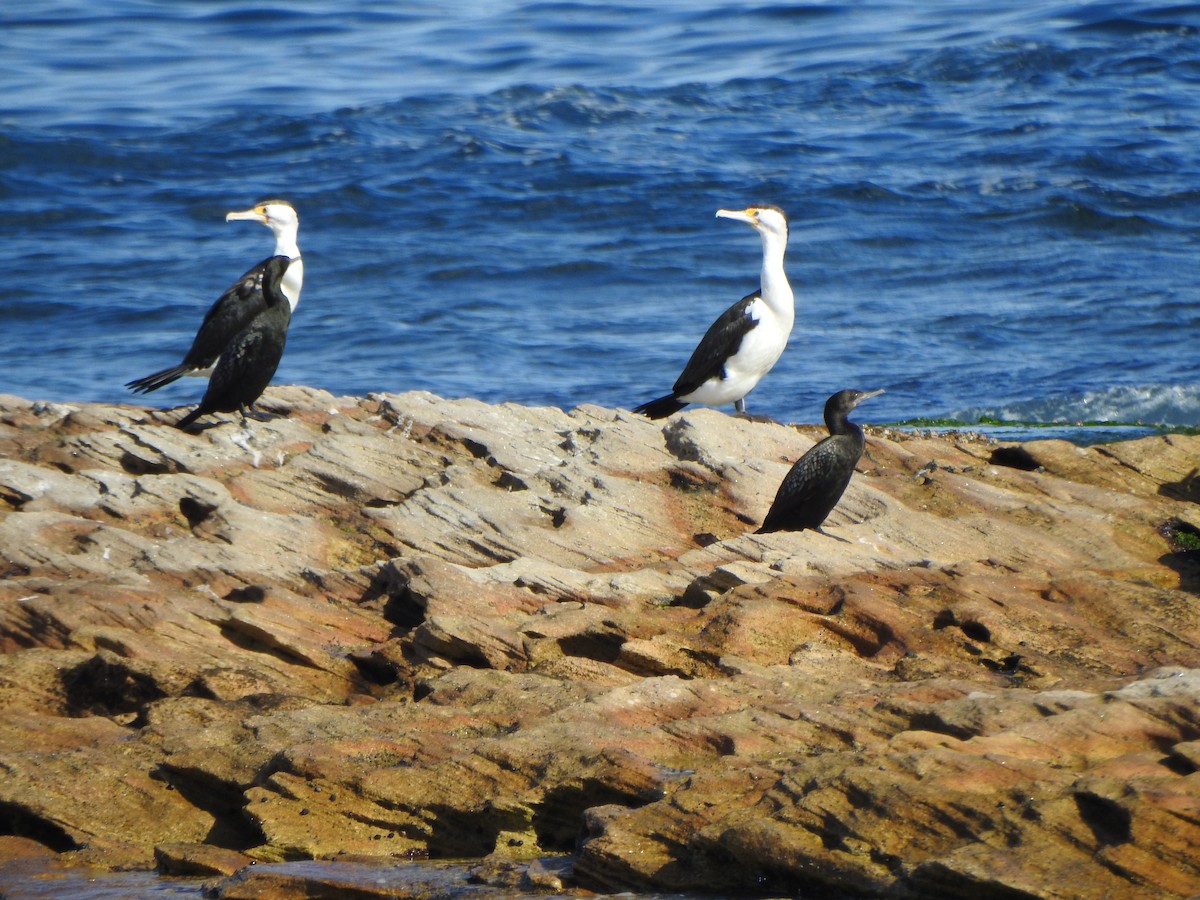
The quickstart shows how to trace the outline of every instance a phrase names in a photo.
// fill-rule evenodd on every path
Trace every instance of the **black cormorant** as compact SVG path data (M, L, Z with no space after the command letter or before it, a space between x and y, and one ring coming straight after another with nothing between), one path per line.
M254 404L270 382L282 357L292 308L281 289L281 282L292 260L283 255L273 257L264 263L261 285L266 307L227 344L215 366L206 391L198 407L177 423L178 428L185 429L203 415L214 412L229 412L240 411L243 417L263 418L254 409Z
M748 223L761 235L763 254L760 289L730 307L712 324L697 346L669 394L636 407L633 411L655 419L666 417L692 403L720 406L732 402L739 414L746 414L745 397L776 362L786 346L794 322L794 297L783 266L788 234L786 215L776 206L760 205L738 211L721 209L715 215Z
M180 364L130 382L126 386L136 393L145 393L156 390L185 375L202 374L211 368L232 338L266 306L261 285L264 268L268 261L264 260L246 272L218 298L208 310L189 350ZM274 256L286 256L292 260L282 283L282 290L293 312L298 303L303 281L303 263L297 243L298 217L290 202L275 199L261 202L249 210L227 213L226 221L246 220L259 222L272 229L276 242Z
M798 460L784 478L758 533L818 529L842 497L864 448L865 439L862 429L847 418L850 412L863 401L883 393L882 389L866 392L849 389L833 394L825 404L824 417L829 433Z

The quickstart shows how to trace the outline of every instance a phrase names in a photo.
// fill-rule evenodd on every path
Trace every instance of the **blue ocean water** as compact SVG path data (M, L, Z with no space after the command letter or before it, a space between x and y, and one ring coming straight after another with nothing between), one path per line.
M277 380L356 394L414 389L530 404L631 406L666 392L709 322L758 283L759 240L746 226L713 217L716 209L772 201L790 214L788 269L797 297L796 329L781 362L748 398L750 410L790 421L818 421L825 396L845 386L888 389L859 412L863 421L982 416L1038 422L1108 420L1200 425L1196 257L1200 251L1200 4L900 1L760 4L671 0L651 5L540 0L249 3L244 0L42 0L0 9L0 391L33 398L185 404L201 396L204 382L188 378L141 401L122 384L179 360L211 300L273 246L267 229L223 217L264 197L287 196L299 208L306 283Z

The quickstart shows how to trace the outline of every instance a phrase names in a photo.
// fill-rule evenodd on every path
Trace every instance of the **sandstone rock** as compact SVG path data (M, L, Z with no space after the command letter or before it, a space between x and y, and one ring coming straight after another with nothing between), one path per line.
M253 860L241 853L204 844L191 844L169 843L155 847L155 856L159 870L165 874L179 876L201 876L232 875L243 867L251 864Z
M0 790L12 857L50 853L71 863L225 873L220 896L402 896L411 859L481 858L472 874L429 874L477 891L585 888L1053 897L1063 884L1079 897L1186 897L1200 892L1200 565L1177 532L1196 516L1199 437L1173 435L1085 449L1055 440L1008 447L976 436L872 431L859 471L823 533L753 535L783 475L822 430L753 422L699 408L662 423L592 406L566 412L411 394L342 398L293 386L268 392L288 416L244 427L235 417L193 436L170 427L175 416L133 407L0 400Z
M388 861L358 858L333 865L321 863L301 862L246 867L219 885L214 895L221 900L309 900L313 898L334 898L350 900L385 900L389 898L485 897L494 894L490 888L466 883L466 878L458 866L429 864L418 866L398 866ZM520 894L515 894L514 900L520 900Z

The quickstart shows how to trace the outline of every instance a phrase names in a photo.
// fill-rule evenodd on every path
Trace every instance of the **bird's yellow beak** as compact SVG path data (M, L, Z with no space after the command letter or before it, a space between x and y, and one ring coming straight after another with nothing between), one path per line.
M226 216L226 222L235 221L246 220L266 223L267 217L262 207L256 207L248 210L229 212Z
M757 226L758 222L757 217L757 211L753 207L743 210L737 210L721 209L717 211L716 217L732 219L744 222L752 226Z

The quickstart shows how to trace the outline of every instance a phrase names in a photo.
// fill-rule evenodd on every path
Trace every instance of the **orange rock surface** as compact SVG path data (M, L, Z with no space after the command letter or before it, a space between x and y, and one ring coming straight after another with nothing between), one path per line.
M970 434L928 435L869 428L867 454L825 533L753 535L783 475L822 430L752 422L701 408L657 424L618 410L531 408L413 394L342 398L303 388L273 388L264 400L289 415L244 427L235 417L194 436L170 427L177 414L127 406L44 404L0 396L0 795L7 858L50 853L67 862L113 867L235 868L239 860L515 858L572 853L573 865L542 880L594 889L699 890L761 895L834 889L897 896L1184 898L1200 893L1200 495L1200 437L1171 435L1087 448L1050 440L1010 447Z

